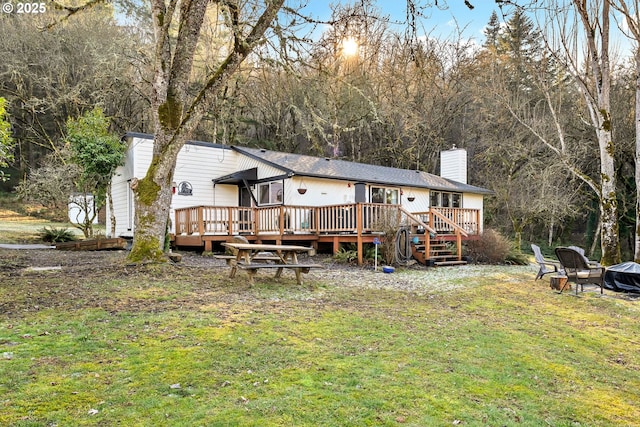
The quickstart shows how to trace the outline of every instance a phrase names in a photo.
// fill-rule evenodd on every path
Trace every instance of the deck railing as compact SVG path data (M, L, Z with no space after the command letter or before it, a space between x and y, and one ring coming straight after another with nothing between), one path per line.
M479 234L479 210L455 208L432 208L428 211L412 213L397 205L364 203L322 206L301 206L231 207L200 206L177 209L175 213L175 235L225 235L248 234L262 235L275 234L318 234L363 233L379 231L386 221L406 225L414 225L429 232L457 234L459 232L470 235Z
M421 219L438 233L451 234L455 234L457 229L461 229L466 235L478 235L480 232L480 211L476 209L452 208L431 208L429 211L412 213Z

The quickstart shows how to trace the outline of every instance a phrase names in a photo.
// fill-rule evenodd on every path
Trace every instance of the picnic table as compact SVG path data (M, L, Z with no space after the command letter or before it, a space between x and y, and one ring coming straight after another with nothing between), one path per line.
M314 268L325 268L321 265L317 264L302 264L298 262L298 253L313 253L316 249L309 247L290 245L266 244L238 243L223 243L222 245L230 249L235 252L235 256L218 256L218 258L228 259L231 257L229 264L231 267L230 278L234 278L238 269L246 270L249 276L250 283L253 284L253 278L259 269L277 269L275 276L276 278L280 277L284 269L289 269L295 272L297 283L302 285L302 275L307 273ZM272 260L275 263L267 263Z

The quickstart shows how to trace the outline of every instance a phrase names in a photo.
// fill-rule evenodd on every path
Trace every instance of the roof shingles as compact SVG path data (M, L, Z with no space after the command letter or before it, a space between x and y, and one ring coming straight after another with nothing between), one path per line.
M490 190L454 181L422 171L403 169L333 159L321 158L312 156L280 152L251 148L234 146L233 149L241 153L296 175L334 179L399 186L407 186L437 190L475 193L482 194L491 194Z

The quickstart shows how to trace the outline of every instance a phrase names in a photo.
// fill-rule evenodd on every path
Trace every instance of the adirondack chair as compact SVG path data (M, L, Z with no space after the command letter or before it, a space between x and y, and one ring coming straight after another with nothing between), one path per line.
M588 263L583 255L574 249L559 247L555 249L555 253L561 265L564 270L569 282L574 282L576 285L576 296L578 292L578 286L579 284L583 293L584 291L584 284L591 284L599 286L602 294L604 289L604 280L605 268L598 266L593 266Z
M554 273L558 273L560 269L560 264L556 261L545 259L541 252L540 247L534 244L531 244L531 247L534 253L535 259L539 266L539 270L535 280L542 278L545 274Z
M572 249L581 254L585 260L590 266L595 267L600 267L600 263L596 261L592 261L587 258L585 254L585 250L579 247L575 246L569 246L566 248Z

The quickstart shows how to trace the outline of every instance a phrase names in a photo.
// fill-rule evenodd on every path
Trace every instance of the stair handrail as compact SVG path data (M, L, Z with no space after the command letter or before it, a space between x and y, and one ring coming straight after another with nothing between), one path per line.
M423 221L418 217L414 215L403 207L399 205L399 210L404 214L411 220L417 224L417 225L421 226L430 233L437 234L437 232L431 227Z
M455 234L461 234L465 236L466 237L468 237L468 233L461 227L457 224L448 218L440 212L434 209L429 209L430 213L442 220L447 224L453 227L456 232Z

